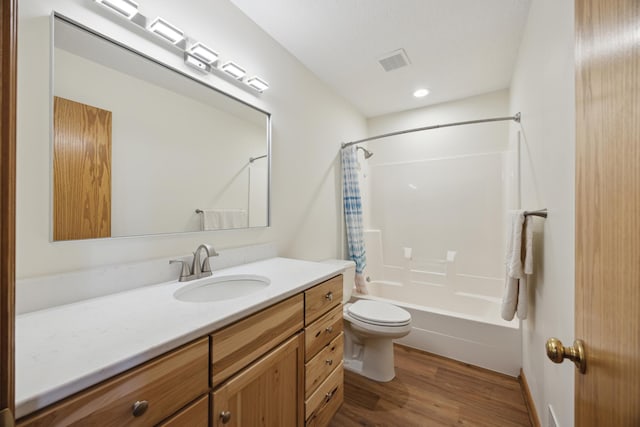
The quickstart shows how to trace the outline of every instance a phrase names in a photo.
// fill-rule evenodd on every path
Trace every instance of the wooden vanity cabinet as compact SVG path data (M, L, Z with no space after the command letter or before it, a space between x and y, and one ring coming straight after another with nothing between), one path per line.
M158 425L158 427L209 427L209 395L207 394L199 398L194 402L189 405Z
M178 411L200 396L205 396L209 389L208 378L208 363L209 347L207 338L202 338L70 397L50 407L21 419L16 423L20 427L60 426L146 426L155 425Z
M302 399L298 398L304 394L304 334L300 332L219 387L212 394L212 425L216 427L231 426L235 427L268 426L304 426Z
M304 426L326 426L343 402L343 369L342 276L337 276L300 293L201 338L18 420L17 427L64 426L151 426L174 427L271 426L275 427Z
M343 286L341 274L306 291L305 293L305 426L326 426L342 404L344 398L343 349L344 345L342 296Z

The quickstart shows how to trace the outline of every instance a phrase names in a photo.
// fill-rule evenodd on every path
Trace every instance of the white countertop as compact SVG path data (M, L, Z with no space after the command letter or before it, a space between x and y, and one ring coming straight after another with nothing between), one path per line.
M213 272L213 277L240 274L254 274L268 277L272 283L264 289L247 296L218 302L181 302L172 297L177 289L195 282L180 283L173 281L20 315L16 319L16 417L21 417L142 363L308 288L342 272L344 267L338 264L309 262L283 258L273 258Z

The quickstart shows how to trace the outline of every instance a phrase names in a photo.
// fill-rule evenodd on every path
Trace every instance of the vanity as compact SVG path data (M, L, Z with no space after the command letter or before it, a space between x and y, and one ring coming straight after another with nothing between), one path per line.
M326 426L343 401L342 275L338 266L280 258L273 258L214 272L212 278L239 275L269 277L269 285L248 295L219 301L185 302L176 298L177 291L188 284L169 282L26 314L17 318L17 400L18 426L88 425L233 426L271 425L276 426Z

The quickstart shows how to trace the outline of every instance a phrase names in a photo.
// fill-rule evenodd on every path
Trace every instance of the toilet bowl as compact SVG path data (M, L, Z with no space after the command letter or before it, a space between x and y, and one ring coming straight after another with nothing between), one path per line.
M406 310L388 303L374 300L362 299L349 303L354 285L355 271L355 265L352 261L336 260L330 260L325 262L337 263L344 266L343 281L344 357L344 368L376 381L383 382L391 381L395 376L393 345L393 339L404 337L411 331L411 315Z

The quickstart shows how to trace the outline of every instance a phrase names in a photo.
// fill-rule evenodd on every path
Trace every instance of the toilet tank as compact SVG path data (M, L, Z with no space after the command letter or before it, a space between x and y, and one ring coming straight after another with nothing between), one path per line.
M351 297L355 282L355 264L353 261L347 260L330 259L322 262L327 263L335 264L346 269L343 273L343 303L347 303Z

